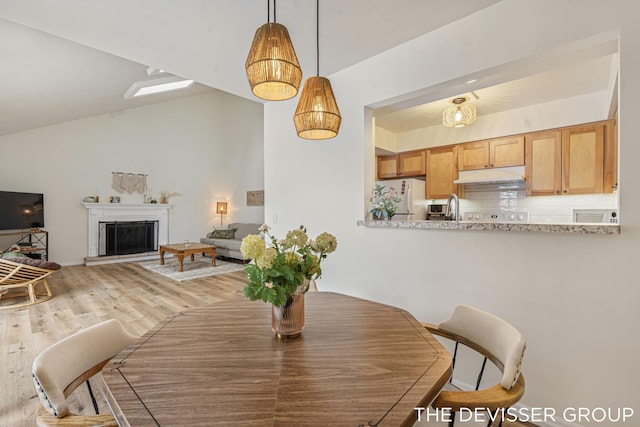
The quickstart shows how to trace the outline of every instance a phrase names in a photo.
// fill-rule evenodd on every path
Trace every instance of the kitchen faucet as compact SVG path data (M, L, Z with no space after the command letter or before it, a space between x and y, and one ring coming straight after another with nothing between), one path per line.
M446 205L445 215L445 219L450 217L451 215L451 202L453 199L455 206L454 214L455 216L455 222L458 223L459 221L459 200L458 196L454 193L452 193L448 198Z

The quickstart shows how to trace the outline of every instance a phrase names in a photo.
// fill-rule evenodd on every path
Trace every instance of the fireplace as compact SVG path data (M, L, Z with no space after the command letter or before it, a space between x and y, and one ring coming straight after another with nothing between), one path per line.
M99 263L129 261L135 259L151 259L157 256L157 251L160 245L168 244L169 231L168 216L171 205L167 204L131 204L109 203L82 203L88 209L88 255L85 259L85 265L93 265Z
M157 251L158 249L158 221L114 221L112 222L99 222L98 252L98 256L103 256L126 255Z

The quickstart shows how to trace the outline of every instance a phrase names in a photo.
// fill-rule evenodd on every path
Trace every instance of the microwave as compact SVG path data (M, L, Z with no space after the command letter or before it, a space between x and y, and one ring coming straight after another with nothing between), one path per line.
M445 219L446 204L428 204L427 207L426 220L439 220L441 221Z
M573 219L574 223L605 223L618 224L618 211L615 209L573 209Z

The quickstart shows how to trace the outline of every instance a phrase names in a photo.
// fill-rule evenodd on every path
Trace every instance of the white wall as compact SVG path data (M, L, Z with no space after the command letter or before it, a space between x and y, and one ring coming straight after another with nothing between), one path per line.
M535 407L616 407L627 406L637 410L632 426L640 423L637 387L640 382L640 347L635 329L640 322L640 280L636 268L640 234L640 194L634 186L640 181L638 168L640 123L635 117L640 113L636 100L640 95L640 63L636 60L640 45L640 32L634 18L640 10L635 0L613 2L566 0L556 2L532 0L508 0L333 75L331 79L343 118L339 137L329 141L308 142L296 138L291 119L297 102L269 103L265 108L265 189L269 195L264 216L273 225L276 236L304 222L312 235L327 230L338 236L338 250L325 261L319 288L361 296L406 308L420 320L436 322L445 318L456 304L467 303L495 313L516 325L527 336L528 346L524 367L528 387L522 403ZM620 168L622 233L618 236L530 233L380 229L355 226L367 210L366 196L374 180L374 144L366 106L524 58L562 49L563 45L611 31L620 33Z
M525 107L486 115L480 115L473 125L460 128L447 128L441 124L396 134L397 151L405 151L486 139L496 137L520 134L534 131L551 129L585 123L607 120L610 101L610 97L607 91L597 92ZM379 134L376 129L376 139Z
M220 218L215 213L215 201L229 201L229 215L225 217L225 223L232 221L263 222L264 207L246 207L246 191L263 189L263 108L261 104L216 91L204 94L64 123L0 137L0 189L8 191L42 192L45 196L45 225L50 234L49 259L66 265L82 263L87 253L87 212L81 203L82 199L98 192L102 201L107 201L111 195L122 197L122 203L143 203L143 194L120 194L111 188L111 171L147 173L151 194L158 199L161 191L166 190L182 194L169 199L173 206L169 215L169 240L178 242L186 240L197 241L207 233L213 224L219 224Z

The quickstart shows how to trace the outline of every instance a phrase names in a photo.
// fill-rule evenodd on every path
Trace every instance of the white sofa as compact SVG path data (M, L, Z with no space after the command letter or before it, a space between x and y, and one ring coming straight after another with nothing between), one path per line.
M250 234L254 234L259 235L260 233L258 229L262 224L242 223L230 223L227 228L229 229L236 229L233 239L217 238L212 236L215 232L215 230L211 232L205 237L200 239L200 243L211 244L216 246L216 255L241 260L245 260L240 251L241 242L243 238Z

